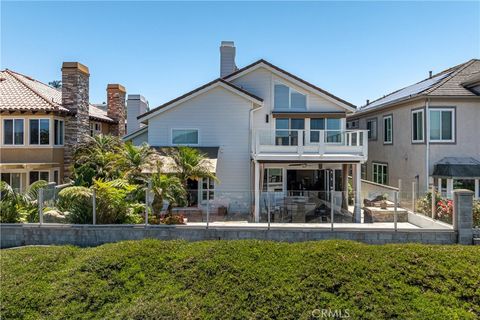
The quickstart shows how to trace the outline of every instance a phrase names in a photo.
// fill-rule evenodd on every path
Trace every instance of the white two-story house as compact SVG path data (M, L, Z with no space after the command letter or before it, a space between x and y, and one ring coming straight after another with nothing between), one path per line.
M355 111L355 106L308 82L264 60L259 60L238 70L235 63L235 48L232 42L223 41L220 49L221 57L219 78L143 114L138 117L140 122L147 125L123 138L138 144L145 141L153 147L162 147L186 145L198 148L210 158L219 182L199 181L197 187L199 196L198 202L200 206L208 199L212 204L216 201L229 208L229 213L241 208L250 212L254 221L265 221L266 194L273 195L272 201L291 203L293 207L304 211L300 219L290 217L289 221L306 222L314 221L320 205L329 205L334 195L338 204L347 209L346 193L350 168L353 176L354 204L350 209L352 221L360 222L360 167L367 159L367 130L346 130L346 115Z

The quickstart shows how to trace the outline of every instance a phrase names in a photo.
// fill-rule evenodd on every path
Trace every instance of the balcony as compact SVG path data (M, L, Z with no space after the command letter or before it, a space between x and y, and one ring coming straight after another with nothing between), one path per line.
M259 129L254 132L254 145L253 156L255 160L259 160L286 161L290 160L297 161L363 161L367 160L368 152L368 139L367 130L288 130L284 129L276 130L263 130Z

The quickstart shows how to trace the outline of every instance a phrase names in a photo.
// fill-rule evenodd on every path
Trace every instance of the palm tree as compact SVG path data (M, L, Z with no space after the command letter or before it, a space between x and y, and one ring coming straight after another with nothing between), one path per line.
M3 181L0 181L0 223L11 223L18 222L21 220L21 216L18 206L22 203L21 195L14 190L10 185Z
M9 185L3 181L0 182L0 222L4 223L9 222L19 222L23 221L32 222L37 222L39 218L38 215L38 195L39 189L46 187L48 184L46 181L40 180L33 183L23 192L17 192Z
M58 89L62 87L62 81L58 80L55 80L48 83L48 84L53 87Z
M171 157L174 163L172 168L186 190L188 187L188 180L195 180L197 181L202 178L209 178L218 181L214 173L211 172L211 167L207 160L206 156L198 151L197 149L182 146L177 148L170 148L167 153L169 157ZM190 202L189 195L188 197L188 202Z
M171 210L173 206L180 206L185 205L187 198L187 192L179 178L175 176L171 175L162 174L159 166L157 171L152 174L151 178L152 186L152 190L155 196L153 201L152 206L154 213L157 213L158 218L163 207L164 201L168 202L167 214L171 214Z
M121 175L121 168L118 164L122 156L122 141L117 137L106 135L97 135L93 137L88 136L83 143L79 144L75 150L73 162L73 176L76 185L91 186L94 178L100 178L108 180L113 180L119 178Z
M124 178L128 180L130 183L137 184L145 184L146 180L146 176L141 170L146 169L156 162L155 156L157 155L157 152L145 143L140 146L134 146L130 141L123 146L122 151L122 157L119 164L122 166L124 173Z

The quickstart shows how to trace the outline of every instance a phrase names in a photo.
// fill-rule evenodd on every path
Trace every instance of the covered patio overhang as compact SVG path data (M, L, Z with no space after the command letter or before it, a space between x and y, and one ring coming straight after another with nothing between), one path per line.
M473 185L469 187L475 192L474 197L478 199L480 196L480 162L474 158L470 157L446 157L434 164L434 169L431 177L436 180L438 190L442 193L444 183L442 182L446 181L446 192L447 196L451 195L454 188L454 181L472 181Z
M169 155L169 149L174 147L153 147L158 153L157 160L161 162L162 165L160 169L164 173L176 173L177 171L174 159ZM207 167L211 173L216 173L218 156L219 147L191 147L197 150L203 155L205 159L203 164ZM158 171L158 167L150 165L142 169L142 173L153 173Z
M347 157L334 159L330 158L322 161L317 158L309 157L294 156L287 159L280 157L256 157L252 160L254 165L253 172L254 176L253 183L255 206L255 222L261 221L262 204L265 197L278 199L280 195L287 202L303 202L307 205L316 203L316 211L319 203L329 204L333 197L342 210L351 212L351 216L356 223L361 222L361 205L360 201L361 187L361 167L362 159L358 158ZM352 169L354 201L350 211L348 205L348 177Z

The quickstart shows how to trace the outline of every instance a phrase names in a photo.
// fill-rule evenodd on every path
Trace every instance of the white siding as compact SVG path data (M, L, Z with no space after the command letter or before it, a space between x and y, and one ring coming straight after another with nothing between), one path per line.
M190 128L199 130L199 146L216 146L220 147L217 164L217 176L220 182L215 189L219 191L245 191L251 189L250 180L250 173L249 114L252 104L247 100L222 88L216 88L189 100L169 110L154 117L149 120L148 141L151 146L166 146L171 145L171 134L173 128Z
M286 80L275 75L265 68L259 68L240 77L232 81L235 84L265 100L263 109L255 112L254 113L254 122L253 127L256 129L268 129L273 130L275 127L274 120L271 116L271 112L273 111L273 101L274 97L273 93L274 83L277 81L282 83L302 93L307 94L307 111L324 112L343 112L346 110L323 97L301 88ZM265 120L267 114L270 114L270 120L267 124Z
M147 131L131 139L132 144L135 145L140 145L145 142L148 142L148 129Z
M247 91L263 99L264 101L264 107L259 110L254 112L253 124L253 128L258 129L274 129L272 118L267 124L265 121L266 115L270 114L273 104L272 83L272 73L264 68L260 68L232 81L234 84L241 87Z

